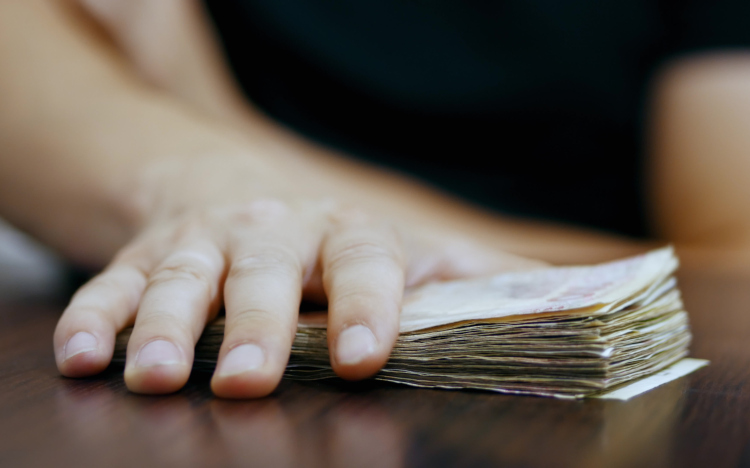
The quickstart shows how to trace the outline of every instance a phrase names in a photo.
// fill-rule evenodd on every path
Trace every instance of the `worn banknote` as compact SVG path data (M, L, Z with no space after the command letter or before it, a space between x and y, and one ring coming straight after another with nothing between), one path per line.
M428 284L406 292L400 319L400 335L387 364L374 379L415 386L451 389L480 389L504 393L527 394L571 398L593 396L662 370L686 356L691 338L689 323L674 276L678 262L671 247L667 247L641 255L593 266L552 267L527 271L503 273L495 276ZM286 374L291 379L335 379L330 363L327 345L325 312L301 313ZM196 347L195 369L213 370L223 335L223 317L207 327ZM116 359L123 360L128 334L127 330L118 337Z

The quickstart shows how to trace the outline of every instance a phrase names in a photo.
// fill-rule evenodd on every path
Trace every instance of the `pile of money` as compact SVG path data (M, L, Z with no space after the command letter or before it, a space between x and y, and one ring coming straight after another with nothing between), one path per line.
M686 356L691 338L688 321L674 277L678 262L671 248L663 248L643 255L594 266L553 267L528 271L506 273L491 277L429 284L407 292L401 313L400 334L387 365L373 378L380 380L415 386L451 389L479 389L507 393L572 398L593 396L659 371ZM288 378L305 380L335 378L330 365L327 346L325 313L306 313L301 315L286 374ZM219 319L207 327L196 348L195 369L214 369L223 334L223 318ZM123 360L128 334L128 330L118 337L116 359Z

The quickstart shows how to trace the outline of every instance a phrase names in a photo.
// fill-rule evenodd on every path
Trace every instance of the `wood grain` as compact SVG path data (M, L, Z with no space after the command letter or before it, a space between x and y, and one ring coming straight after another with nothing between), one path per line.
M0 304L0 467L87 466L147 466L412 467L474 466L563 467L721 467L750 465L750 273L682 272L680 279L694 331L693 356L712 360L711 366L627 402L594 400L564 401L532 397L514 397L485 393L415 389L367 382L362 384L284 382L271 397L255 401L225 401L212 397L206 376L195 375L180 393L159 397L133 395L125 389L120 371L114 368L95 378L75 380L60 377L55 368L50 338L63 304Z

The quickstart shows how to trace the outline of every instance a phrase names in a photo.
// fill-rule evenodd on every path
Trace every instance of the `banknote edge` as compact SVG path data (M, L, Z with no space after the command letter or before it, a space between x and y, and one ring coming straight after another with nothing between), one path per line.
M626 401L693 372L710 364L708 360L692 358L684 358L676 363L660 371L653 375L644 378L625 386L603 394L592 396L592 398L615 400Z

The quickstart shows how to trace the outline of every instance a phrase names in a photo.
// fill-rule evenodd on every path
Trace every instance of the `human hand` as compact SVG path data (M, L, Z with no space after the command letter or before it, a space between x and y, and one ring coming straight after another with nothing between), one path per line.
M397 336L403 288L430 280L485 274L505 269L530 268L541 263L480 247L445 233L427 232L417 226L391 222L366 211L312 195L299 195L282 198L249 197L248 203L214 202L200 207L171 210L148 221L137 237L124 247L107 268L77 292L59 322L54 339L57 364L63 375L74 377L100 373L111 361L116 333L135 323L126 354L125 380L129 390L140 393L170 393L183 387L191 371L194 346L207 322L214 318L223 303L227 314L226 332L211 385L216 396L235 398L260 397L272 392L282 377L295 333L299 306L302 296L317 301L328 300L328 337L332 368L344 379L361 379L373 375L386 363Z

